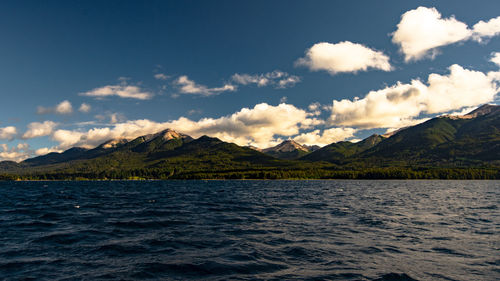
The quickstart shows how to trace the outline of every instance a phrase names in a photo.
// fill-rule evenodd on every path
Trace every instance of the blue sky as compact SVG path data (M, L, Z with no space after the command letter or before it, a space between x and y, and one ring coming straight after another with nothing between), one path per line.
M0 5L0 94L2 98L0 117L0 160L17 160L51 151L61 151L73 146L91 147L110 138L130 138L170 127L196 137L206 134L243 145L270 146L289 138L303 143L324 145L336 141L358 139L417 123L434 116L468 110L486 102L495 103L498 98L499 62L495 63L496 52L500 52L500 3L495 1L369 1L4 1Z

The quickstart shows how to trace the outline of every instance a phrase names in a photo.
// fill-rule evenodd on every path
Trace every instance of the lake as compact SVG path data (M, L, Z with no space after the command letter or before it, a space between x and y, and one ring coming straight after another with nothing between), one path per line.
M37 280L250 280L500 280L500 181L365 181L106 181L84 182L0 182L0 280L32 279Z

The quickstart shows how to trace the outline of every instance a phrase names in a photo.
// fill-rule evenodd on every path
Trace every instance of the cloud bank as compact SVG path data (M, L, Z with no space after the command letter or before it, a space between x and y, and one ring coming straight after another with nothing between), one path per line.
M477 105L493 101L499 91L497 72L491 72L487 74L477 71L469 70L455 64L449 67L449 75L430 74L426 84L417 79L406 84L399 82L392 86L379 90L370 92L362 99L356 98L352 100L345 99L338 101L334 99L330 121L333 125L351 126L367 129L372 128L397 128L412 125L423 120L414 119L421 114L435 114Z
M275 106L264 103L256 105L252 108L244 108L230 115L217 118L203 118L197 121L182 117L178 119L166 122L155 122L147 119L139 120L133 120L114 124L108 127L94 128L86 131L61 129L53 131L55 124L47 123L44 130L43 123L32 123L29 130L25 134L26 138L51 134L52 140L59 142L58 146L41 150L38 152L63 150L76 146L91 148L111 139L118 138L132 139L147 134L155 133L164 129L170 128L189 135L196 138L205 135L219 138L224 141L233 142L239 145L253 145L264 148L275 145L281 141L280 136L287 137L298 135L301 130L309 129L324 123L305 110L297 108L292 105L283 103ZM333 135L333 131L326 131L317 138L324 142L328 139L340 139L340 134ZM346 137L351 136L346 133Z
M301 134L293 138L296 142L303 144L324 146L330 144L334 142L343 141L354 136L354 134L357 130L353 128L332 128L324 130L322 132L319 130L315 130L311 132Z

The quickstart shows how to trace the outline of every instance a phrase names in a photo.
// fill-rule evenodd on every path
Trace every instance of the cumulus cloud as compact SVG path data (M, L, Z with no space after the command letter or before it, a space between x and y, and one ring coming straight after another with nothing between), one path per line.
M50 135L58 124L52 121L44 121L43 123L37 122L33 122L27 125L28 129L23 135L22 138L24 139L28 139Z
M323 130L322 134L320 130L316 130L306 133L300 134L292 139L301 144L313 145L317 145L322 146L330 144L334 142L343 141L354 136L354 134L357 130L353 128L332 128Z
M17 134L17 128L13 126L8 126L6 127L0 128L0 139L13 140Z
M425 57L429 57L434 58L438 52L437 48L443 46L468 39L472 35L472 31L468 29L466 24L457 20L453 17L443 18L436 8L418 7L417 9L411 10L404 13L401 17L401 22L397 25L397 29L392 35L392 42L399 45L401 51L405 56L405 61L419 60Z
M487 38L499 35L500 33L500 15L499 17L493 18L486 22L482 21L480 21L473 26L473 39L479 42L482 42L485 37Z
M158 73L154 75L154 78L158 80L166 80L170 77L162 73Z
M110 127L94 128L86 131L56 130L52 135L52 139L60 144L55 149L65 149L75 146L94 147L109 139L118 138L132 139L142 135L154 133L169 128L196 137L207 135L241 145L247 145L251 144L260 147L267 147L277 144L281 135L289 137L299 134L301 129L307 129L324 123L316 118L311 118L309 113L292 105L283 103L275 106L264 103L256 105L252 108L244 108L230 115L217 118L203 118L197 121L183 117L169 122L156 122L148 120L133 120L114 124Z
M64 115L62 114L70 114L73 112L73 108L71 103L67 100L65 100L53 107L47 107L39 106L37 109L37 113L40 114L50 114L52 113Z
M66 100L58 104L55 108L55 113L60 114L69 114L73 112L73 109L71 103L68 101Z
M18 162L26 159L30 156L31 152L27 143L20 143L15 146L10 148L9 148L7 144L0 144L0 161L5 161L5 160Z
M223 92L229 91L231 92L236 90L236 86L229 84L225 84L221 87L209 88L203 85L198 84L188 78L188 76L183 75L174 81L174 84L179 87L180 93L185 94L191 94L204 96L208 96L217 95Z
M301 66L305 66L314 71L324 70L333 75L344 72L348 72L355 73L359 71L366 71L369 69L377 69L385 71L390 71L392 68L389 62L389 57L382 52L371 49L361 44L354 43L347 41L334 44L325 42L315 44L311 48L307 50L304 58L301 58L296 61L296 65Z
M441 14L436 8L419 7L416 9L405 12L401 17L401 20L397 26L397 30L392 35L392 42L400 46L400 50L405 56L405 61L407 62L420 60L424 58L429 58L433 59L439 52L439 47L455 43L472 39L481 43L486 38L496 36L500 34L500 17L494 18L486 22L480 21L474 25L471 30L465 23L458 20L453 16L444 19Z
M336 125L351 126L362 128L397 128L412 125L423 120L415 118L422 114L433 114L447 112L465 107L470 107L493 101L499 90L497 85L498 79L493 73L486 74L481 72L465 69L456 64L449 67L450 75L430 74L426 84L416 78L407 84L399 82L392 86L379 90L370 92L362 99L356 98L352 100L343 99L339 101L333 100L331 123Z
M259 87L270 86L281 89L285 88L292 87L297 83L301 81L300 77L293 75L277 70L262 74L243 74L235 73L231 78L235 83L243 85L249 85L254 84Z
M91 108L92 107L88 104L84 103L83 102L79 108L79 111L85 113L86 113L90 112Z
M123 98L126 98L142 100L147 100L152 98L153 94L147 91L143 90L137 86L127 84L127 78L120 78L121 83L118 85L109 85L93 89L93 90L81 93L79 94L82 96L86 96L98 98L102 98L106 97L115 96Z
M492 56L490 60L490 61L494 63L498 66L500 67L500 52L494 52L493 54L492 52Z

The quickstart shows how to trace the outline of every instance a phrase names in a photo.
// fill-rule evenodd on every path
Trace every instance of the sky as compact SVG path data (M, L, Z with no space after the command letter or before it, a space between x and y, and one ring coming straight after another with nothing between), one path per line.
M293 139L303 144L323 146L338 141L357 141L375 133L382 134L445 114L463 114L485 103L498 103L500 87L500 2L496 1L241 1L21 1L0 2L0 160L18 161L51 152L60 152L75 146L91 148L110 139L119 138L131 139L168 128L196 137L207 135L240 145L252 145L262 148L273 146L284 140Z

